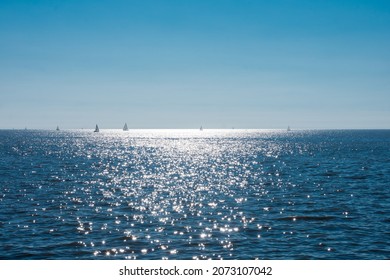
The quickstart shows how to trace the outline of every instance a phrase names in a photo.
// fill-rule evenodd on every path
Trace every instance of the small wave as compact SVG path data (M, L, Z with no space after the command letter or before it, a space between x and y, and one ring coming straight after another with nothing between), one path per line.
M332 177L340 175L340 174L339 172L331 171L327 171L319 174L321 176L328 177Z
M278 218L278 220L288 220L297 221L301 220L306 221L323 221L332 220L336 218L337 217L331 216L288 216L286 217Z
M369 176L367 175L350 175L352 176L348 176L344 178L355 180L364 180L369 178Z

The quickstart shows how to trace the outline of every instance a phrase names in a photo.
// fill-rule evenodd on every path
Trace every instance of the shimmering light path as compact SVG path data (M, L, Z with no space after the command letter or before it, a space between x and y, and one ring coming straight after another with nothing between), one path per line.
M126 132L115 130L101 130L100 134L85 130L63 131L24 131L2 130L0 136L0 259L11 259L214 259L390 259L390 187L390 130L350 131L295 131L289 132L272 130L134 130Z

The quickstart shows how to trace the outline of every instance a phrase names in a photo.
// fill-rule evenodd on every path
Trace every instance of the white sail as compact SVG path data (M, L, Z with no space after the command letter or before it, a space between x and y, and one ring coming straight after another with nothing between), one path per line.
M128 131L129 130L126 122L123 128L123 131Z
M96 125L94 132L99 132L99 128L97 124Z

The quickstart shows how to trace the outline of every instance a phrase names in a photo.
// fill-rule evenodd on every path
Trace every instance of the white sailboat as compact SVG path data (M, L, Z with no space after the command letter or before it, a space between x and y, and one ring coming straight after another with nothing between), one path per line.
M57 126L56 131L60 131L59 126Z
M201 125L200 130L201 131L203 131L203 127Z
M289 125L287 128L287 131L291 131L291 129Z
M123 131L128 131L129 130L126 122L123 128Z
M99 128L97 124L96 125L94 132L99 132Z

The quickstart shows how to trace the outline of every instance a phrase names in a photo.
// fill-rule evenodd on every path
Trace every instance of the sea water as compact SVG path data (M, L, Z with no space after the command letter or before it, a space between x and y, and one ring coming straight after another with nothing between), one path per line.
M99 133L85 130L54 131L34 130L0 130L0 259L390 259L390 130L336 130L320 131L242 130L206 130L103 130Z

